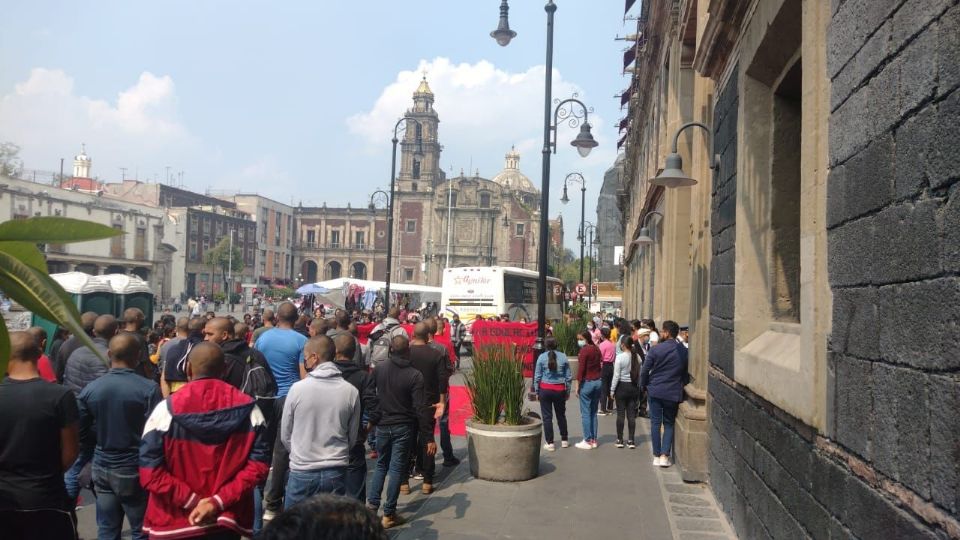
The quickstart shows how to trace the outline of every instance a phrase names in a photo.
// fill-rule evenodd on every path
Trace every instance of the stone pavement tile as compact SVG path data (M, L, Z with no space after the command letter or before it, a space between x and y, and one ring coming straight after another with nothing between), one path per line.
M669 483L664 486L666 490L671 493L700 494L704 493L703 492L702 488L694 485L684 484L669 484Z
M668 497L670 502L684 505L706 507L710 506L710 502L700 497L686 494L672 494Z
M698 531L719 532L723 532L723 528L720 520L715 519L693 518L680 518L676 519L677 527L680 531Z
M714 534L698 532L685 532L678 535L678 540L729 540L730 536L719 534Z
M671 512L674 516L681 517L706 517L719 519L719 513L715 510L711 508L683 506L671 505Z

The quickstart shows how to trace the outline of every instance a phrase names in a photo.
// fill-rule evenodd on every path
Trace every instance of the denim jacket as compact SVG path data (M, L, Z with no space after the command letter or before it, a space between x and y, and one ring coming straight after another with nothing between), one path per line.
M534 392L539 392L540 383L564 384L568 393L570 391L572 378L572 372L566 355L560 351L556 351L557 368L556 371L551 371L548 366L549 362L548 352L542 353L538 358L535 364L533 387Z

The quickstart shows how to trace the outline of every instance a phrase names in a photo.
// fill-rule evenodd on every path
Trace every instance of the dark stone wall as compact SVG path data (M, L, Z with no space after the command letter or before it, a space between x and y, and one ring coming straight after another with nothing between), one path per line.
M734 252L736 210L737 130L739 98L737 68L733 67L733 74L718 95L714 118L714 138L715 152L720 155L720 170L715 172L713 181L711 219L712 253L710 276L710 362L730 377L734 377L733 349L735 250Z
M723 257L732 247L732 212L723 212L727 193L735 189L721 180L733 177L722 169L714 189L714 258L711 281L711 361L716 368L708 383L711 419L709 461L712 488L739 535L745 538L947 538L950 534L928 518L937 513L955 521L960 513L960 296L960 4L957 0L834 0L827 50L831 95L829 127L830 167L827 200L828 270L833 299L832 330L828 345L829 378L828 433L820 433L733 382L732 346L726 325L733 314L732 261ZM728 83L718 98L716 127L719 152L723 151L724 127L731 89ZM907 506L878 487L885 479L919 498ZM824 449L834 444L847 461ZM859 463L856 474L848 464ZM863 481L874 474L879 481Z
M884 474L946 512L957 515L960 510L960 421L956 412L960 403L960 206L960 90L960 8L955 0L879 1L865 11L849 0L839 6L832 20L827 69L832 80L828 206L829 277L833 295L833 329L829 346L830 368L835 375L834 440Z

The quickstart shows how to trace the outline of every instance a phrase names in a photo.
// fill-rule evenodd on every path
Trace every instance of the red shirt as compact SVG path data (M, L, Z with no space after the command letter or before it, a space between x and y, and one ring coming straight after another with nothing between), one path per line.
M578 380L582 385L585 380L595 380L601 378L601 372L602 356L599 348L595 345L588 344L581 349L578 355Z
M52 365L46 354L42 354L38 361L38 370L41 378L49 382L56 382L56 376L52 367Z
M449 334L445 332L444 334L438 335L434 335L433 338L434 341L442 345L446 348L448 354L447 356L448 360L451 364L455 363L456 354L451 342Z

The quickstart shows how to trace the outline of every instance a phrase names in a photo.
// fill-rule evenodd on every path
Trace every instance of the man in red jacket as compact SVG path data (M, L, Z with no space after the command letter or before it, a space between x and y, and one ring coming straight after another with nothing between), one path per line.
M152 538L236 538L252 535L254 486L264 481L269 469L271 454L265 431L265 419L251 398L220 379L226 365L221 349L212 343L199 343L192 348L188 357L187 374L190 382L156 407L145 425L140 451L140 476L142 485L150 495L143 528Z

